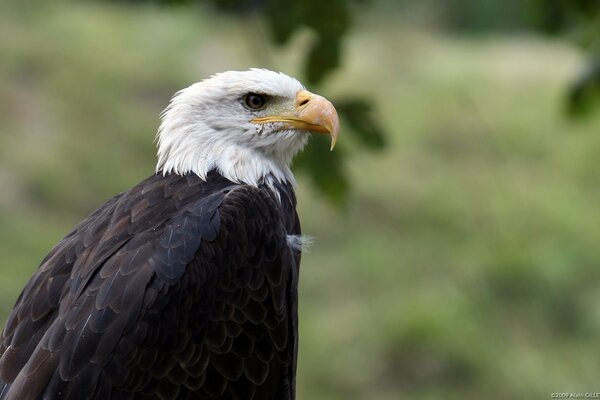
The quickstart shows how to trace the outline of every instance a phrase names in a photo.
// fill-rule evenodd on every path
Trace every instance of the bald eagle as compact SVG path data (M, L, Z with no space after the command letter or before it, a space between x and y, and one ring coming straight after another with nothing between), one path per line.
M0 338L0 399L21 400L54 399L294 399L298 344L297 291L301 246L300 225L295 209L294 178L289 167L293 157L305 146L310 132L331 134L333 148L339 132L338 116L331 102L306 90L298 81L286 75L262 69L222 72L178 92L164 112L157 137L158 157L156 173L122 194L115 196L90 215L50 251L20 294Z

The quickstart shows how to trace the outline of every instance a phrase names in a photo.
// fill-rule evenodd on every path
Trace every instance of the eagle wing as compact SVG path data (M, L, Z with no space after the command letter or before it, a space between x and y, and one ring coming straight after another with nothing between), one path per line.
M111 200L84 221L48 255L22 292L7 322L0 345L0 398L13 399L176 399L196 398L291 399L294 395L297 317L296 304L299 255L287 246L286 235L300 233L292 197L284 192L280 200L270 191L223 181L203 183L196 177L154 176L130 191Z

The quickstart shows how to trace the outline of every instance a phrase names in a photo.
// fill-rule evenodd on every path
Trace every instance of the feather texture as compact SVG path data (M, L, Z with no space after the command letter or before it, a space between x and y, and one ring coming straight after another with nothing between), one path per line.
M24 289L9 317L0 340L0 399L22 400L59 399L293 399L297 345L297 287L300 252L287 244L289 235L300 235L292 185L280 183L254 186L233 183L212 170L204 180L195 175L157 174L112 199L82 222L51 251Z

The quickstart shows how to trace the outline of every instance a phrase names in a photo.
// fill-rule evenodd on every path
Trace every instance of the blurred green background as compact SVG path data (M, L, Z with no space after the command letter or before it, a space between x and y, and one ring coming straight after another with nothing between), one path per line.
M554 392L600 392L600 108L588 107L584 118L570 118L568 103L598 50L598 15L585 8L560 8L569 2L545 1L334 1L323 7L344 7L349 23L339 37L339 62L316 79L305 66L319 29L301 24L277 46L262 5L274 3L255 1L257 8L238 13L232 0L219 7L191 4L165 6L156 2L26 2L7 0L0 2L0 321L4 321L23 285L46 253L79 221L117 192L124 191L153 172L157 117L175 91L215 72L259 66L280 70L315 84L308 88L342 102L350 97L371 106L373 123L385 134L383 151L367 152L353 124L344 120L337 165L347 182L342 201L320 188L309 171L299 173L299 211L305 232L317 237L311 251L302 257L298 399L547 399Z

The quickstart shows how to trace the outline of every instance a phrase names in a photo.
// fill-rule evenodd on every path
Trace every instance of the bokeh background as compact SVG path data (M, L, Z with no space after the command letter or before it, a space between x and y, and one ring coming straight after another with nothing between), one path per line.
M310 252L302 257L298 399L547 399L553 392L600 393L600 110L594 93L599 87L600 22L597 1L476 1L256 1L0 1L0 323L5 320L19 292L42 258L75 224L117 192L124 191L153 172L158 115L175 91L215 72L259 66L288 72L341 106L344 116L339 146L332 154L323 151L327 144L315 140L299 163L299 211L305 232L317 238Z

